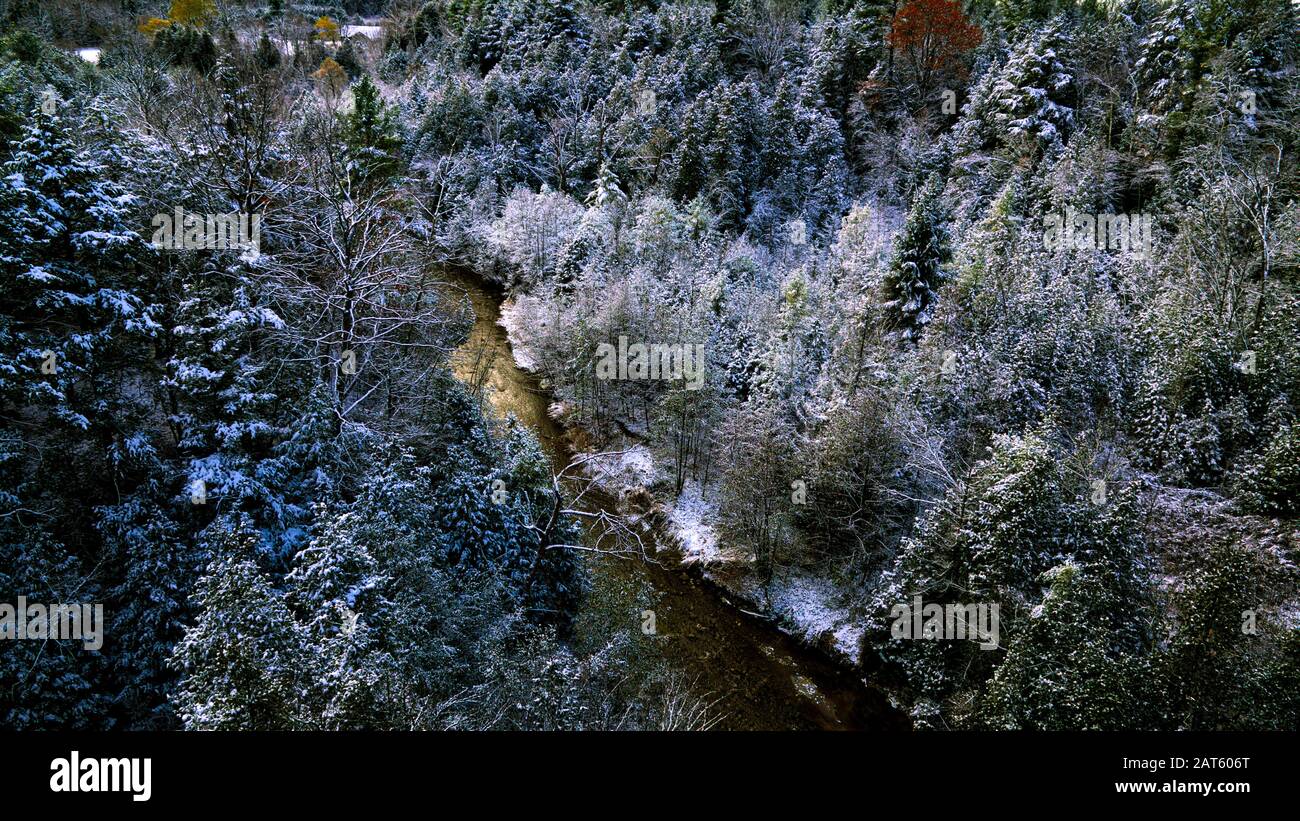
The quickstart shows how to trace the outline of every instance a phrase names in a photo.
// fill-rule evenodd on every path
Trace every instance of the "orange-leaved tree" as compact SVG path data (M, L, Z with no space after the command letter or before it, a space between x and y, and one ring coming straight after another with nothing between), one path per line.
M898 9L893 19L888 44L903 54L921 98L925 98L933 88L932 83L948 74L957 72L962 66L961 59L964 54L979 45L982 40L982 30L965 16L957 0L909 0Z
M331 104L337 101L343 90L348 87L348 76L346 72L333 58L326 56L317 70L309 76L318 81L322 94Z

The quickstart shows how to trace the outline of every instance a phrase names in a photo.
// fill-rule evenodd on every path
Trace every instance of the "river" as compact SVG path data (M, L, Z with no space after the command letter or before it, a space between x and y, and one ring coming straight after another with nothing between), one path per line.
M669 666L712 702L718 729L772 730L807 729L894 729L906 726L906 720L889 705L885 695L760 619L749 617L724 601L722 593L688 571L634 559L584 552L593 584L587 607L601 607L605 621L625 611L627 629L635 632L637 640L652 641ZM533 431L556 465L564 465L571 456L563 430L546 412L552 400L537 378L516 366L505 330L498 323L501 295L497 289L468 274L450 273L449 285L467 297L476 317L468 338L452 357L453 372L464 381L472 382L476 373L492 411L499 417L512 413ZM641 628L646 595L655 614L655 635L644 635Z

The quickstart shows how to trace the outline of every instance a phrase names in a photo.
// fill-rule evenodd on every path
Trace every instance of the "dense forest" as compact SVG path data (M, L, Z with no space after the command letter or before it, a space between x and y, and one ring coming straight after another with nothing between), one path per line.
M591 604L590 533L533 430L497 416L449 365L474 319L445 274L473 275L507 295L504 317L518 360L544 379L577 453L609 455L593 480L621 501L614 536L661 530L659 560L684 565L888 692L918 729L1294 729L1300 725L1300 199L1300 5L1287 0L277 0L0 0L0 601L103 602L104 646L89 653L76 641L6 641L0 657L0 727L99 729L702 729L717 721L712 696L644 647L639 604L620 619ZM999 642L899 640L890 613L918 597L931 604L996 603ZM601 353L629 342L702 351L702 374L609 375ZM212 215L242 214L241 245L213 242Z

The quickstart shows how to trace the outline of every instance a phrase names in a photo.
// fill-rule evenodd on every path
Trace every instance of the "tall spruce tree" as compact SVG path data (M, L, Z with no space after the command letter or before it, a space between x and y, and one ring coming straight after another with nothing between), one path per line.
M933 174L919 191L896 243L893 256L883 279L882 287L886 322L900 333L902 340L917 340L931 318L937 290L946 277L944 266L948 258L947 236L941 202L942 179Z

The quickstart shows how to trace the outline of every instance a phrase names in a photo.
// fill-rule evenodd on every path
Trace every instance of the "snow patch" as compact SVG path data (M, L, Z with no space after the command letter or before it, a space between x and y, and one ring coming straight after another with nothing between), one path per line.
M624 488L647 487L654 483L657 473L653 456L645 445L638 444L629 449L612 453L592 454L586 463L587 470L602 485L607 487Z
M385 30L383 26L379 25L343 25L342 30L343 36L347 38L358 36L375 40L380 39L384 36Z
M719 547L719 540L716 529L717 513L716 506L704 498L699 483L689 479L668 516L669 530L680 545L683 553L683 564L699 562L710 564L722 561L728 558Z
M1278 613L1279 620L1283 627L1293 630L1300 629L1300 602L1291 602L1280 607Z
M809 644L827 644L854 665L860 664L861 643L867 627L843 601L844 593L831 580L794 572L776 576L771 586L769 599L772 613L788 626L793 634Z

